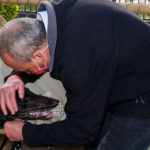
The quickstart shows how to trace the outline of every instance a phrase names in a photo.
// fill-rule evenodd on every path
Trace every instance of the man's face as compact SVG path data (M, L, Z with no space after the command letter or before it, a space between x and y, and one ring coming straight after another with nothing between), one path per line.
M29 72L33 71L37 69L35 64L31 61L26 63L19 62L12 58L9 54L5 53L3 55L3 60L5 64L17 71L28 72Z
M48 69L49 68L50 56L48 47L45 43L40 49L34 52L33 56L31 56L31 61L25 63L21 62L20 62L16 60L11 56L7 53L4 53L2 57L3 60L5 64L6 64L10 67L17 71L19 71L29 73L38 72L39 69L44 68L45 68L46 65ZM44 48L45 50L43 53Z

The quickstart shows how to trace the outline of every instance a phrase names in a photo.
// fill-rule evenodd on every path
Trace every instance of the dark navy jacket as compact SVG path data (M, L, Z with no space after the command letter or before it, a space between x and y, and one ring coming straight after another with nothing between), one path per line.
M113 2L105 0L65 0L60 3L53 3L57 20L58 36L54 60L54 64L51 76L59 80L61 80L66 90L67 102L65 106L65 111L68 117L63 121L59 121L49 125L40 125L26 124L23 128L23 134L25 141L28 146L50 146L69 147L85 145L95 141L101 128L105 113L111 105L112 105L135 98L139 95L150 90L150 27L135 15ZM19 74L25 83L29 82L33 82L40 76L28 75L25 73L13 71L12 74Z

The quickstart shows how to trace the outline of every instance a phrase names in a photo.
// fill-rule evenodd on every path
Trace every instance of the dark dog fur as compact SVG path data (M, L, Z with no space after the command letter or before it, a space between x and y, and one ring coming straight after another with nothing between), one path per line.
M2 126L5 121L8 120L20 119L25 120L30 120L39 119L37 116L31 116L29 115L35 112L40 112L50 110L54 108L58 105L59 101L59 100L36 94L32 92L27 88L25 88L25 94L24 99L21 99L19 98L17 92L16 95L16 99L18 106L18 112L15 113L15 115L11 115L9 112L7 116L4 116L2 112L0 112L0 126ZM40 119L45 119L43 116L43 118L41 117Z

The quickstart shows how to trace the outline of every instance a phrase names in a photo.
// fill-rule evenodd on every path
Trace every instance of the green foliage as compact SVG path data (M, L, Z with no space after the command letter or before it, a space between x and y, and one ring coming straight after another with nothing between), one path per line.
M142 14L138 14L138 16L142 19L150 19L150 15Z
M8 21L16 17L18 13L19 9L19 6L14 4L7 4L1 3L0 6L0 15L3 16L6 21Z

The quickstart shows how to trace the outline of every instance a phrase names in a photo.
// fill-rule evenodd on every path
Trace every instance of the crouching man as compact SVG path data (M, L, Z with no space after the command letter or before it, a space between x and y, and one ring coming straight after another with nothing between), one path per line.
M30 82L34 82L41 77L44 73L49 71L52 77L61 81L66 89L67 102L65 106L65 111L67 116L65 120L46 125L37 125L28 123L24 124L21 120L17 120L10 122L6 122L4 129L10 140L18 141L24 140L27 145L32 147L43 146L66 147L84 146L86 150L90 149L103 150L125 150L129 149L144 150L148 148L150 144L149 140L150 126L150 54L150 27L136 16L124 8L111 1L103 0L64 0L56 2L42 2L38 9L38 19L31 19L27 18L15 19L7 23L0 32L0 55L5 64L13 68L13 72L5 78L5 83L0 90L0 108L6 116L8 108L13 115L18 110L15 98L15 91L18 91L20 98L24 97L24 84Z

